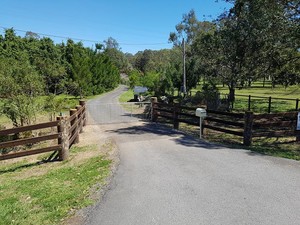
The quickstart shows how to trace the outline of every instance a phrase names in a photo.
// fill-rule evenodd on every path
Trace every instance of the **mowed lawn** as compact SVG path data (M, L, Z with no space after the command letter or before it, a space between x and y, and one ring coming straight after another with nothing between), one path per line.
M99 153L99 148L95 145L81 147L71 147L69 160L61 162L42 163L42 156L38 156L37 160L32 162L30 157L18 160L0 161L0 225L19 224L25 225L36 224L59 224L74 214L75 210L91 205L97 200L89 197L104 184L106 179L110 173L111 160L104 155ZM108 143L103 147L109 150L113 146Z
M271 97L271 112L275 113L277 112L296 111L296 99L300 99L300 85L296 85L290 86L286 88L281 85L276 85L275 88L272 88L270 83L267 82L264 88L262 82L255 82L251 87L247 87L241 89L237 87L235 92L236 96L233 108L234 111L248 111L248 96L251 95L250 110L256 113L264 113L268 112L269 102L269 97ZM221 98L225 98L225 95L228 95L229 91L227 86L217 85L218 88L221 94ZM197 90L201 90L201 85L192 91L194 92ZM300 103L298 103L298 110L300 107ZM283 99L275 99L277 98L285 98ZM264 98L257 98L259 97L266 97ZM238 96L240 95L246 95L244 96ZM290 100L284 100L288 98Z

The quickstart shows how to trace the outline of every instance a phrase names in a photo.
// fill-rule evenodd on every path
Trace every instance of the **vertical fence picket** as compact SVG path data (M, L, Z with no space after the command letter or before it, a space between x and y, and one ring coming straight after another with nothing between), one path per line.
M79 103L84 109L83 109L82 113L83 117L82 118L83 122L82 125L83 127L86 126L86 102L84 100L80 100Z

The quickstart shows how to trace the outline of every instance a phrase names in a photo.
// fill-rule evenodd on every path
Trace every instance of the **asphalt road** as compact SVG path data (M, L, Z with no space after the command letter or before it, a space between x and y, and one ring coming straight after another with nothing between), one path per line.
M134 123L132 124L124 124L102 125L101 128L105 134L115 140L120 150L120 165L107 192L101 202L97 204L87 217L86 224L109 225L146 225L150 224L173 225L236 225L251 224L274 225L285 225L300 224L300 163L296 161L266 156L249 152L245 150L226 148L193 138L160 125L148 123Z
M133 115L132 110L132 106L135 107L134 103L127 103L130 104L124 107L120 105L118 99L123 92L128 90L128 88L122 85L114 91L107 93L100 97L96 99L91 100L87 102L88 110L88 124L92 125L99 124L115 123L132 122L136 122L140 120L137 115Z

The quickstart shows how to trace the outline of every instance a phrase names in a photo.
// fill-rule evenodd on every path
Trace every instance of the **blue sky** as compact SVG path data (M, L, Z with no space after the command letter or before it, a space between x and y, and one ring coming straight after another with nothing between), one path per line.
M217 2L214 0L154 0L150 1L132 0L74 0L0 0L0 26L8 28L12 27L17 30L30 31L38 33L102 42L111 36L118 41L123 52L135 53L147 49L154 49L171 48L172 45L168 43L169 32L175 31L175 25L180 22L184 13L188 13L191 9L195 10L199 20L203 20L205 14L207 20L211 20L207 15L211 15L213 19L223 12L225 8L229 9L230 5L221 0ZM92 47L94 42L83 41L85 46ZM57 42L65 41L64 39L50 37ZM26 32L17 32L18 35L24 36ZM4 29L0 27L0 34L3 34Z

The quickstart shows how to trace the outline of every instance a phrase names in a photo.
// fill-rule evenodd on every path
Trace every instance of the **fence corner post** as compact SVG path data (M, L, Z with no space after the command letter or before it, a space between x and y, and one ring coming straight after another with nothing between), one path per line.
M252 133L253 121L254 115L253 117L253 112L248 112L250 111L246 112L245 111L244 120L244 129L243 140L243 144L246 146L250 146L252 142Z
M82 121L82 126L86 126L86 101L84 100L80 100L79 103L84 109L83 109L82 113L82 117L83 123Z
M157 97L151 97L151 110L152 108L151 113L152 111L151 116L151 118L152 122L156 122L157 121L157 117L158 117L156 108L157 106Z
M63 118L64 117L57 117L57 119L59 122L57 129L60 134L60 136L58 139L58 144L61 144L62 147L58 154L59 156L59 160L62 161L67 160L69 156L69 135L68 124L68 120Z

